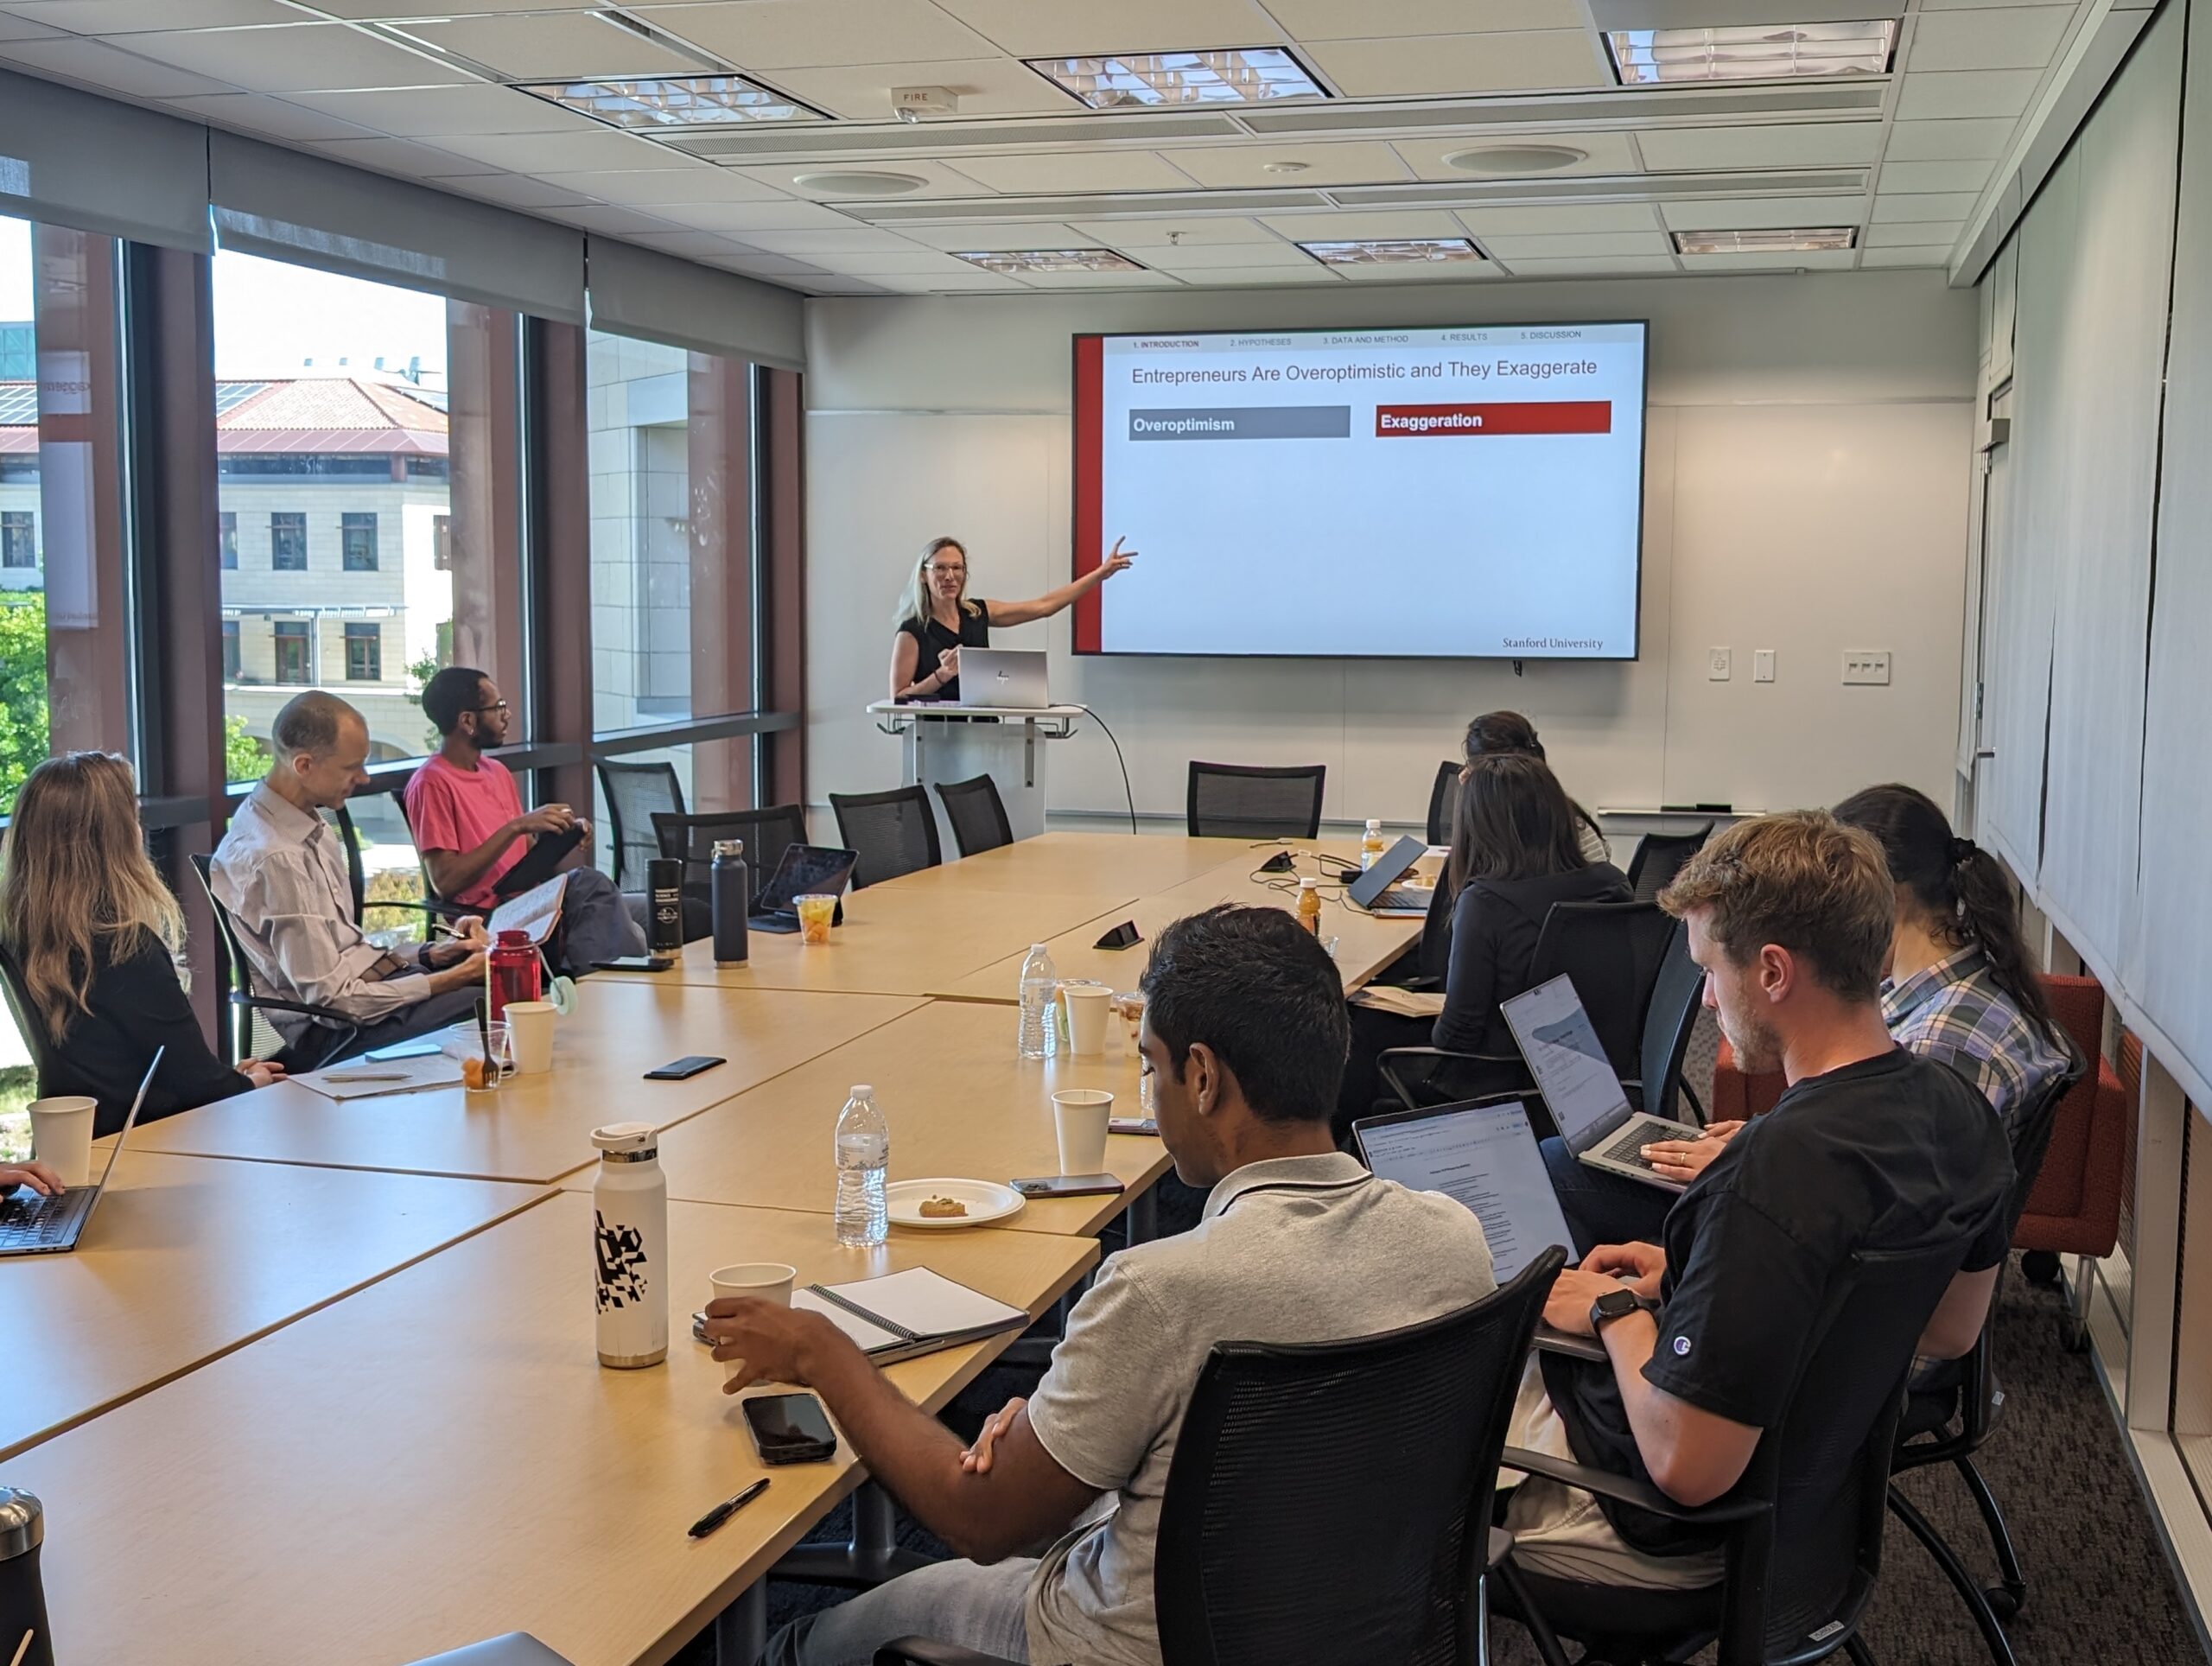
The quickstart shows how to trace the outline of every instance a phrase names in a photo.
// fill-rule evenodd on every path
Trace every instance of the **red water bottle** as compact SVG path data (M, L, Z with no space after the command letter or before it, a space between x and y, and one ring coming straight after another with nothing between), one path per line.
M491 1018L499 1021L509 1002L534 1002L542 998L542 963L537 951L526 932L518 928L499 931L497 942L490 954Z

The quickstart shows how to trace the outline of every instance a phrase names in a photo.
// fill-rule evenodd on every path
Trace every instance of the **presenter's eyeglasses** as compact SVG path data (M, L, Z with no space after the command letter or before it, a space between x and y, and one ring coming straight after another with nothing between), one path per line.
M967 569L963 564L937 561L930 563L929 570L937 574L964 577Z

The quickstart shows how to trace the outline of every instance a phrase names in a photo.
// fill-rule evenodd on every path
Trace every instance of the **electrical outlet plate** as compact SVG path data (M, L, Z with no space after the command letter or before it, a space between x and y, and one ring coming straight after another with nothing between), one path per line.
M1773 683L1776 676L1776 651L1769 648L1754 651L1754 682L1758 683Z
M1842 683L1847 685L1888 685L1891 681L1891 655L1888 650L1845 650L1843 657Z
M1726 681L1730 679L1732 672L1732 650L1725 646L1714 646L1708 649L1708 680Z

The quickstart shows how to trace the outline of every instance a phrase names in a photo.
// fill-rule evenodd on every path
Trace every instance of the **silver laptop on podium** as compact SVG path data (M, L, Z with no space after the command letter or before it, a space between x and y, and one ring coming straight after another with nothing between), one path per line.
M960 697L954 704L967 707L1040 709L1049 706L1046 674L1046 656L1044 652L963 648L960 651Z

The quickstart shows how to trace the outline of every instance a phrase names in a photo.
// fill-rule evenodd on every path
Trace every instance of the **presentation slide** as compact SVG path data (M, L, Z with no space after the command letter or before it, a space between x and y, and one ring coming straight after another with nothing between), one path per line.
M1075 342L1075 574L1091 571L1118 537L1140 560L1078 603L1074 637L1079 653L1632 659L1637 652L1646 324L1624 322L1441 328L1078 336Z

